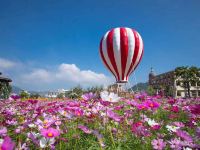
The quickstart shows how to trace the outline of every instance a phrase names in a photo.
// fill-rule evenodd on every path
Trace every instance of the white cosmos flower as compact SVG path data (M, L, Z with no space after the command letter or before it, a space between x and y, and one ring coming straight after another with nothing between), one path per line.
M119 98L118 95L114 93L110 92L112 93L106 92L108 91L104 91L100 93L101 99L104 101L113 102L117 102L120 100L120 96Z
M47 144L48 141L47 141L45 137L42 137L40 140L40 148L45 148Z
M41 138L39 144L40 142L40 148L44 148L49 145L51 145L55 143L55 138L47 138L43 137ZM47 146L47 144L48 144L48 145Z
M3 139L0 139L0 146L3 142Z
M188 147L184 147L183 150L192 150L192 149Z
M153 126L158 125L160 124L156 123L154 119L146 118L145 121L147 121L148 125L152 127Z
M177 132L175 131L181 127L167 125L166 127L168 131L173 132Z
M36 125L32 123L27 125L31 128L35 128L36 126Z

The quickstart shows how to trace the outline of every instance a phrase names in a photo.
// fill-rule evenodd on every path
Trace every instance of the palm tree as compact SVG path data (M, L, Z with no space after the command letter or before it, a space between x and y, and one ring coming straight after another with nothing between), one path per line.
M175 72L176 78L180 77L183 84L182 83L183 89L184 87L186 91L185 95L189 97L191 97L190 95L190 91L191 83L195 83L199 81L200 79L200 68L194 67L195 66L190 67L186 66L187 67L183 66L181 67L177 67L175 70Z

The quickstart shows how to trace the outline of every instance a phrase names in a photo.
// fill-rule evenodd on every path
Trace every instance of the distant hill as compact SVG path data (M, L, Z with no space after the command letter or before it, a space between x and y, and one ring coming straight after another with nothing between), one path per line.
M134 91L147 91L148 83L147 82L145 83L139 83L133 86L132 89Z
M12 85L12 93L19 94L23 89L20 88L16 86Z

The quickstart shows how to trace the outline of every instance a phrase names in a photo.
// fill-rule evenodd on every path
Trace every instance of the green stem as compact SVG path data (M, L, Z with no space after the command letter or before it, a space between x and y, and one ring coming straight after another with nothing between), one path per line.
M115 144L113 136L111 129L111 128L110 126L109 130L112 143L112 144L114 147L115 149Z

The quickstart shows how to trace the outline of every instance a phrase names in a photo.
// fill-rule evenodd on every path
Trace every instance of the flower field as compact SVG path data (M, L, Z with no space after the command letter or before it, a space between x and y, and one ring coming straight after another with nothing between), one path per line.
M7 150L18 149L20 150L35 149L81 150L93 150L97 149L120 150L140 150L155 149L159 150L166 149L183 150L196 149L200 149L200 98L192 99L183 99L163 98L159 96L149 96L145 93L135 94L131 99L121 98L114 94L104 91L98 96L92 93L87 93L81 96L83 98L74 99L34 100L35 99L22 100L17 96L12 96L8 99L0 101L0 150Z

